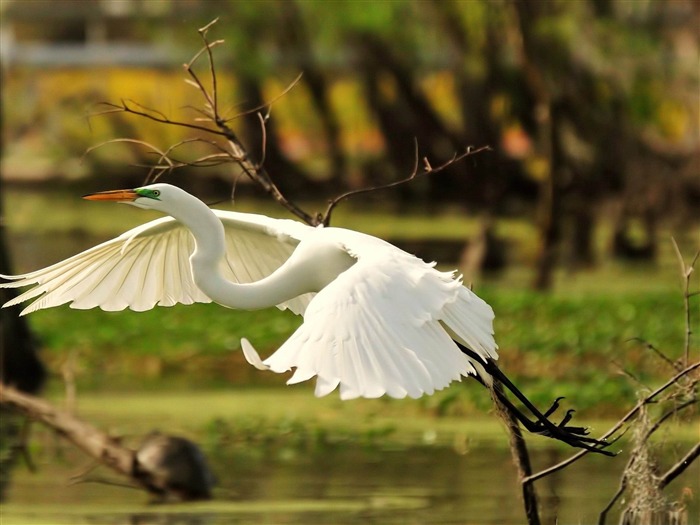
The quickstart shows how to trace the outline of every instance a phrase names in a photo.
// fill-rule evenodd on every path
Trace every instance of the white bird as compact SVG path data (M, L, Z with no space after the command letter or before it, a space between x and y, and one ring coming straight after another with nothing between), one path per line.
M341 398L392 396L399 398L426 395L482 368L482 364L462 353L453 339L474 350L482 360L498 358L492 325L494 315L491 307L465 287L453 273L446 273L384 241L359 232L333 227L312 227L296 221L213 209L183 190L165 183L134 189L89 194L85 199L121 202L171 215L135 228L113 239L45 269L21 275L4 276L2 287L34 286L3 306L9 306L36 298L21 314L69 303L72 308L141 311L177 303L212 302L235 309L286 308L305 317L302 326L273 354L263 361L247 340L241 341L246 357L254 366L280 373L296 369L288 383L298 383L316 376L316 396L324 396L339 386Z
M465 286L454 272L441 272L430 264L382 240L362 233L335 227L312 227L296 221L213 209L185 191L169 184L155 184L135 189L100 192L84 196L88 200L120 202L170 215L129 230L120 236L46 268L22 275L2 275L1 288L33 287L5 304L5 308L36 298L21 314L69 303L72 308L144 311L158 306L213 302L234 309L257 309L274 306L302 315L303 323L278 350L263 361L245 338L241 341L246 360L257 368L282 373L293 370L289 385L316 377L315 395L324 396L339 387L341 398L418 397L446 387L452 382L471 375L490 388L495 377L523 402L538 420L530 421L496 388L495 393L530 430L596 451L607 445L582 436L586 429L566 426L570 413L556 426L547 417L559 406L557 401L543 416L494 364L498 357L493 331L494 312L490 306Z

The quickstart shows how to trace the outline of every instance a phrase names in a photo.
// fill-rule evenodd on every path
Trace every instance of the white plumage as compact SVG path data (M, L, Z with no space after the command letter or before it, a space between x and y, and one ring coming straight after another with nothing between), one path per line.
M205 204L177 187L159 183L142 188L94 194L85 198L124 202L172 215L141 225L116 238L42 270L15 276L4 276L0 287L33 287L4 305L9 306L36 298L21 314L69 303L72 308L143 311L158 306L214 301L227 307L249 309L277 306L304 316L304 323L276 352L263 361L246 339L241 344L250 364L279 373L295 369L289 384L317 377L315 395L324 396L339 386L341 398L392 396L397 398L430 394L467 375L479 373L485 381L482 364L461 352L452 339L472 349L483 360L498 358L492 329L493 313L491 307L464 286L456 275L444 272L386 242L366 234L339 228L315 228L296 221L269 218L264 216L209 209Z

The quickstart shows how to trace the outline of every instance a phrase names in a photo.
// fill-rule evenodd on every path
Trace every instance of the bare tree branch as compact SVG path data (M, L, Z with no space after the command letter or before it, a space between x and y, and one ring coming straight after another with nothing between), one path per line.
M697 403L698 399L691 399L681 404L675 406L660 417L647 431L641 438L639 442L631 452L627 463L620 478L618 489L601 512L600 511L598 525L604 525L608 513L613 506L619 499L625 491L627 487L628 478L627 474L638 457L638 452L641 447L646 445L651 436L671 417L684 409ZM660 483L658 488L663 489L667 483L662 485ZM682 459L679 463L683 463Z
M419 161L417 144L414 170L407 178L382 185L350 191L330 200L324 214L311 215L284 196L265 169L267 135L265 125L272 105L292 89L300 81L301 73L277 96L270 101L228 119L221 116L218 104L218 80L212 49L224 40L209 41L208 32L219 19L215 19L198 31L205 45L183 66L189 77L184 80L199 91L204 100L204 109L192 108L202 116L194 122L211 123L212 127L206 125L171 119L163 113L135 102L122 99L119 104L103 103L108 109L94 115L102 115L123 112L164 124L188 128L226 138L229 148L222 148L212 141L212 146L220 150L221 155L203 156L192 162L179 162L169 157L170 152L185 142L181 142L164 151L144 142L133 139L116 139L91 148L88 152L109 142L128 141L144 145L159 155L158 161L151 167L146 180L150 182L177 168L187 166L208 166L222 164L228 160L238 165L246 176L256 183L277 202L298 218L310 225L329 224L333 209L342 201L355 195L391 188L410 182L420 175L436 174L464 158L492 149L488 146L469 149L434 168L426 158L422 158L424 169L420 173L418 167ZM256 113L262 129L263 141L260 162L253 161L237 135L228 123L236 118ZM211 87L207 88L194 68L198 60L206 54ZM261 110L266 110L267 114L263 116Z
M187 122L171 119L154 109L139 105L142 109L137 109L131 106L123 99L120 104L116 104L102 101L101 105L111 106L111 109L104 111L95 113L91 116L98 116L115 113L126 113L131 114L157 122L168 125L178 126L202 131L227 138L226 132L217 129Z
M685 262L678 246L673 236L671 239L673 246L680 268L681 275L684 283L684 289L683 293L685 317L685 334L684 351L683 353L685 366L687 366L689 359L690 346L692 333L692 328L690 314L690 307L689 303L690 295L689 291L690 279L692 273L700 255L700 249L696 252L690 264L686 266Z
M91 457L98 459L104 464L123 475L132 477L132 473L134 458L132 451L122 446L113 438L84 422L65 412L56 410L47 402L39 398L24 393L0 383L0 404L15 408L33 418L46 424L60 433Z
M262 104L238 113L225 121L227 123L242 117L260 113L261 111L266 110L266 114L265 121L269 117L269 113L272 105L292 90L300 81L303 76L303 73L299 73L297 77L281 92L270 100Z
M322 223L326 226L330 221L332 212L336 205L344 200L361 194L393 188L411 182L420 175L430 175L435 174L460 161L467 157L472 156L485 151L492 151L492 148L488 145L477 148L468 147L464 153L457 155L455 153L451 159L435 168L432 167L427 158L423 157L424 169L421 173L418 168L419 162L419 154L417 141L415 141L415 159L414 168L411 174L406 178L391 182L386 184L353 190L344 193L330 200L323 216Z
M113 437L71 414L57 409L45 400L20 391L0 382L0 405L13 409L34 420L41 422L78 447L98 464L106 466L119 474L128 478L132 488L139 488L161 497L174 497L181 500L208 499L210 486L204 487L201 481L182 483L182 476L173 482L172 476L164 475L167 468L163 462L143 461L140 455L141 448L137 451L128 448L122 444L120 439ZM186 453L192 449L183 446L179 452L178 461L188 461L190 468L198 469L207 483L209 474L207 464L201 458L193 462ZM160 434L156 439L167 442L184 443L184 439ZM153 459L158 451L158 443L150 447L149 457ZM85 476L90 470L74 479L87 482Z
M608 512L611 510L614 505L624 493L627 487L627 477L626 473L632 464L635 456L631 456L623 471L624 472L620 479L619 486L615 493L600 513L599 516L598 525L604 525L606 521Z
M312 225L318 224L317 218L307 213L294 203L287 199L272 180L261 162L256 163L251 160L245 148L233 130L227 125L227 120L221 117L218 111L218 104L215 91L216 87L216 73L213 56L211 52L211 45L207 39L207 31L216 21L216 19L199 31L205 44L205 48L199 51L184 67L187 72L206 101L209 107L211 119L217 127L215 134L225 137L229 144L232 159L237 162L245 174L252 180L257 183L277 202L306 223ZM209 64L209 71L212 81L212 95L208 91L193 68L196 61L206 51ZM298 76L291 85L297 84L299 78ZM265 106L269 108L272 102L268 102ZM284 91L286 92L291 88L289 87ZM207 130L211 128L203 128Z
M659 482L659 486L662 490L672 481L685 471L692 463L696 459L700 456L700 443L697 443L690 449L686 455L666 472L661 478Z

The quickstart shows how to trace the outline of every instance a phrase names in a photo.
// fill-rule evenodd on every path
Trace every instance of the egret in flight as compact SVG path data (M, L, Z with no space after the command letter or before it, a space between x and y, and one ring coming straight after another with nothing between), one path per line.
M229 308L250 310L276 306L303 316L303 323L278 350L263 360L246 338L241 343L247 361L259 369L282 373L294 370L289 385L316 377L315 395L323 396L338 388L342 399L383 396L416 398L444 388L463 377L472 376L493 391L528 429L588 450L601 451L607 444L585 436L585 428L566 426L572 414L568 413L558 425L548 420L559 402L541 414L495 365L498 355L492 325L494 314L490 306L465 286L453 272L442 272L417 257L373 236L342 228L309 226L298 221L213 209L180 188L166 184L155 184L139 188L94 193L83 197L88 200L121 202L169 215L130 230L120 236L46 268L22 275L2 275L1 287L32 287L3 306L9 306L35 299L21 314L70 303L71 308L144 311L159 306L214 302ZM533 421L511 403L500 388L493 388L493 378L510 390L535 417Z

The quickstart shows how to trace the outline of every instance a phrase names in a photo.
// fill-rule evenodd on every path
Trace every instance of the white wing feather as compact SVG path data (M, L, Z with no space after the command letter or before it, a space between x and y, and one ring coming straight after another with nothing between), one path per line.
M451 273L438 272L430 265L395 248L387 250L377 244L374 251L357 254L358 262L342 274L313 298L304 315L304 324L273 354L262 362L248 341L242 343L246 359L257 368L265 368L280 373L296 368L288 383L297 383L317 376L316 396L326 395L339 386L341 399L388 396L400 398L407 396L416 397L441 389L462 376L476 373L470 361L452 341L452 337L466 344L484 358L497 358L492 326L493 312L489 306L461 284Z
M304 324L272 355L263 362L247 340L242 345L246 359L258 368L281 372L296 369L288 382L295 383L317 376L316 396L326 395L339 386L341 398L392 396L399 397L428 395L465 375L476 374L481 365L461 352L452 339L468 346L484 359L498 357L492 329L493 315L491 308L450 273L438 272L433 266L374 237L335 228L317 230L299 222L213 209L224 225L227 250L221 269L224 277L239 283L255 282L267 276L287 261L298 244L316 231L314 239L329 240L358 261L316 294L306 294L277 305L304 315ZM0 283L0 287L33 286L5 306L35 299L21 314L66 303L81 309L98 307L109 311L126 309L142 310L179 303L211 302L194 284L189 257L195 246L191 233L176 220L166 217L148 223L50 267L22 275L1 277L11 282Z
M207 303L211 300L200 291L193 281L189 257L194 249L194 241L189 231L169 216L150 222L128 231L118 237L41 270L21 275L0 277L9 281L0 285L6 288L33 287L4 305L10 306L39 297L22 311L22 315L41 309L69 303L72 308L85 309L98 307L107 311L115 311L127 308L137 311L148 310L157 305L170 306L177 304ZM314 229L296 221L275 219L257 215L213 210L222 222L226 231L227 254L222 270L225 276L233 281L243 283L256 281L268 275L288 259L301 238ZM307 294L277 306L301 314L312 298L312 294Z

